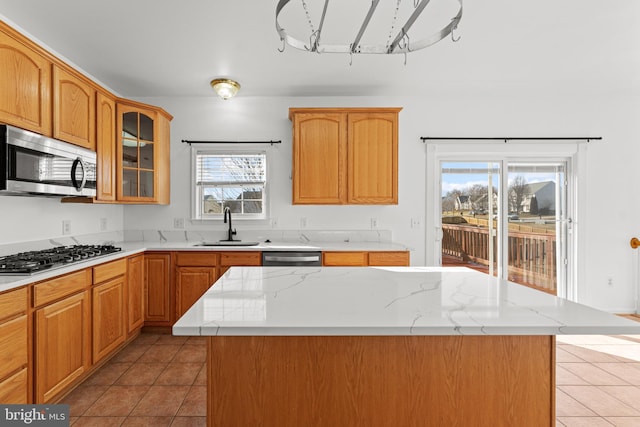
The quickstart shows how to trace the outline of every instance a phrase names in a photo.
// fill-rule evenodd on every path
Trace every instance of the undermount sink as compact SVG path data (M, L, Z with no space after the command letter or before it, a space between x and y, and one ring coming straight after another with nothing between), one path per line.
M251 241L232 240L234 241L226 241L206 242L202 242L195 245L196 246L255 246L259 245L259 242Z

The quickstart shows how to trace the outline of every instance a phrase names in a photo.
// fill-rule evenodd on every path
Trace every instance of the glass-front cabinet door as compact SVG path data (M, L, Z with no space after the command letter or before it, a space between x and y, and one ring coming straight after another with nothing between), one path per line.
M119 105L120 130L119 135L119 142L120 184L118 190L120 192L119 199L133 201L154 199L154 191L156 165L155 158L155 149L157 132L155 128L156 118L154 112Z

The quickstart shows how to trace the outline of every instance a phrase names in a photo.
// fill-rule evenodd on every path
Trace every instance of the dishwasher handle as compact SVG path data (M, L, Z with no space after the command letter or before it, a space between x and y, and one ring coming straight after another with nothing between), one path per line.
M322 266L322 261L321 252L293 252L282 251L278 252L263 252L262 261L262 266Z
M277 262L316 262L320 261L320 257L316 255L312 256L273 256L265 255L264 260L270 262L270 261Z

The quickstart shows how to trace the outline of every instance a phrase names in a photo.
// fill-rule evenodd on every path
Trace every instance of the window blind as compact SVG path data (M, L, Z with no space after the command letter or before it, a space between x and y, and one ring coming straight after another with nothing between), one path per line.
M196 160L196 185L203 185L250 184L264 183L266 180L266 156L263 154L224 154L198 153Z

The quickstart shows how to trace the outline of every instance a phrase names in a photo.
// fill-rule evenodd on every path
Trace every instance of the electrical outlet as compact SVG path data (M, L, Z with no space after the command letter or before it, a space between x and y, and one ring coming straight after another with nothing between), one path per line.
M372 229L377 229L378 225L377 218L371 218L370 222L371 228Z
M421 219L417 217L415 218L411 218L411 228L420 228L421 226Z
M65 235L69 235L71 232L71 221L69 220L63 220L62 225L62 234Z
M305 217L301 217L300 220L300 227L301 229L305 229L307 226L307 218Z
M613 279L612 277L608 277L607 280L607 285L611 287L613 286Z
M184 229L185 225L184 218L174 218L174 228L179 229Z
M107 218L100 218L100 231L106 231L107 229Z
M277 228L278 224L278 218L276 217L272 217L271 220L271 227L273 228Z

